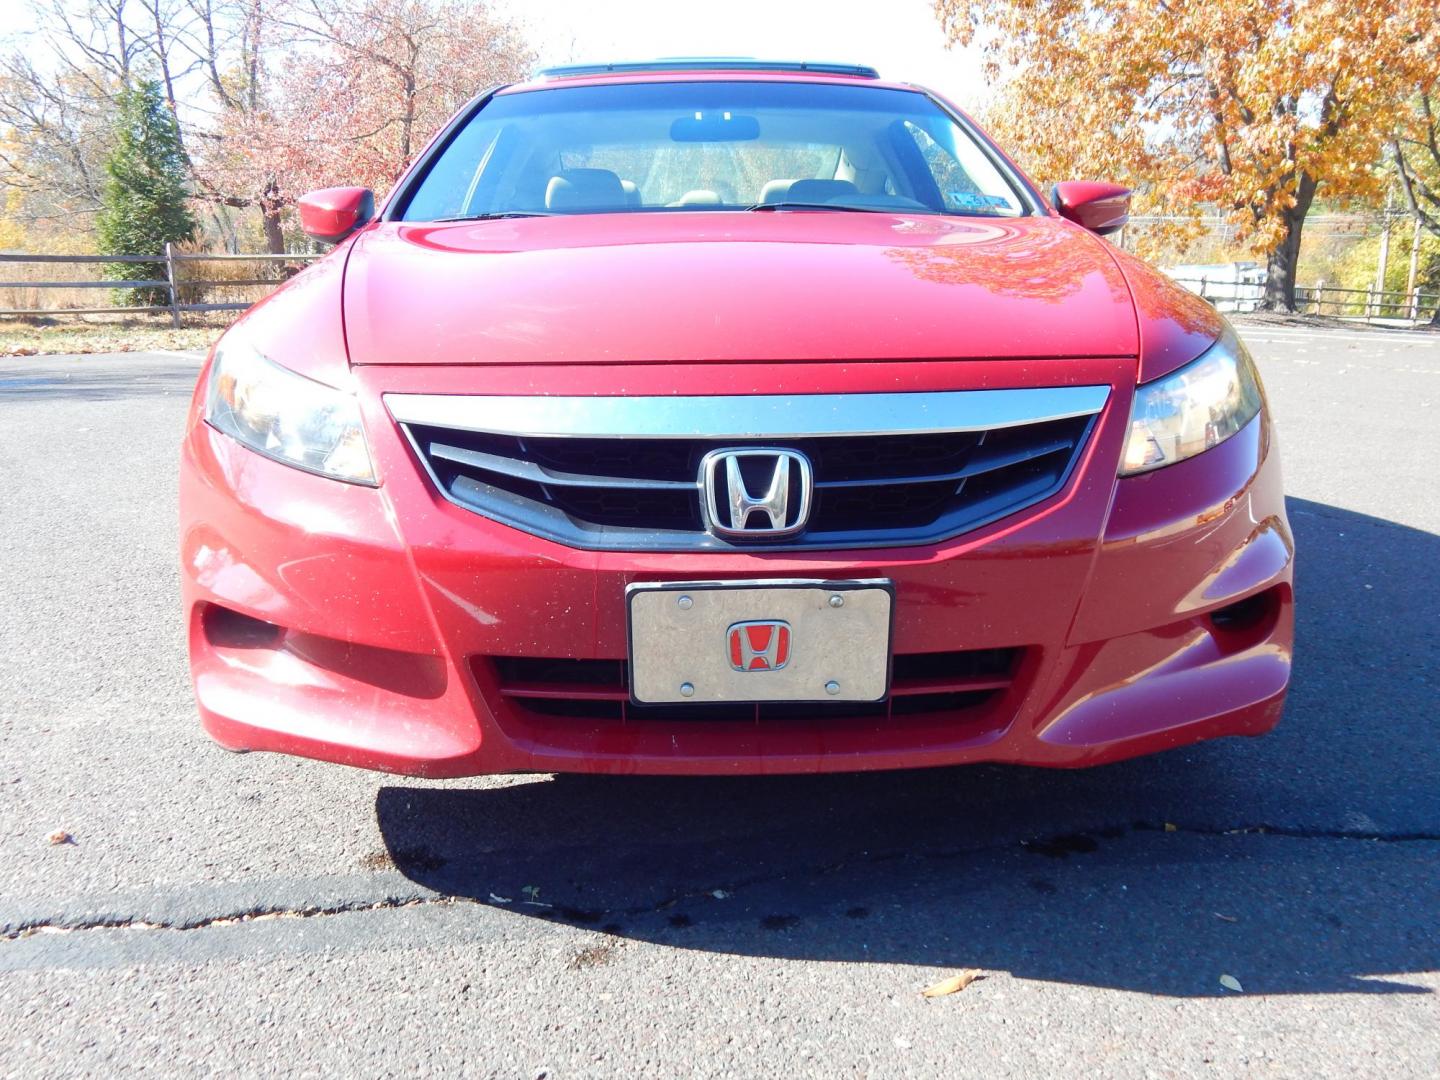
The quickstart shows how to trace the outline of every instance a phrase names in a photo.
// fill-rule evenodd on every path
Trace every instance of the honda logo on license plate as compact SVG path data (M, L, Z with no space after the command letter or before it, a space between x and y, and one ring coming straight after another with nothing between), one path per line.
M776 621L753 621L733 624L727 632L730 664L734 670L745 672L778 670L784 668L789 660L791 644L791 630L788 622Z

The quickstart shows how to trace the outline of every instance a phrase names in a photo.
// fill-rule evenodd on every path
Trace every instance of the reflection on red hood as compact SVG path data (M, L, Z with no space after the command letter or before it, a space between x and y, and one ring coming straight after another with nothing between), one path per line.
M344 288L347 343L354 364L499 364L997 358L1136 355L1136 313L1125 280L1102 241L1052 217L1000 220L783 210L763 213L662 213L543 217L445 225L383 223L358 236L349 255Z

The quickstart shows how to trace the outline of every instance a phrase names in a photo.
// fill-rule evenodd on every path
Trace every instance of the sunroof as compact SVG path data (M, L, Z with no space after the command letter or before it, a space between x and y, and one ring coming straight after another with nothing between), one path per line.
M563 65L547 67L536 71L536 77L561 77L611 73L630 73L684 71L751 71L806 72L842 75L862 78L879 79L879 72L870 66L830 62L800 61L771 61L742 57L692 58L680 57L655 60Z

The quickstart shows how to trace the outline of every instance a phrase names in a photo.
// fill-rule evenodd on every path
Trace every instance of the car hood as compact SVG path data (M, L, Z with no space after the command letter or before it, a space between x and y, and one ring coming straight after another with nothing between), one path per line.
M344 285L345 329L351 364L545 364L1087 357L1136 355L1138 342L1134 307L1125 280L1103 242L1070 223L1043 217L998 221L933 216L783 211L760 213L660 213L543 217L449 224L381 223L358 235L349 252Z

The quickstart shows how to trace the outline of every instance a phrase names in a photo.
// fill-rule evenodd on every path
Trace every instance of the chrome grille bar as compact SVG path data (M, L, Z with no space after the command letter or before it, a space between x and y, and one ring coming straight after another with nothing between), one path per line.
M604 397L438 395L384 394L385 403L393 418L402 424L538 438L773 439L921 434L991 430L1099 414L1109 396L1109 386L1093 386L867 394Z

